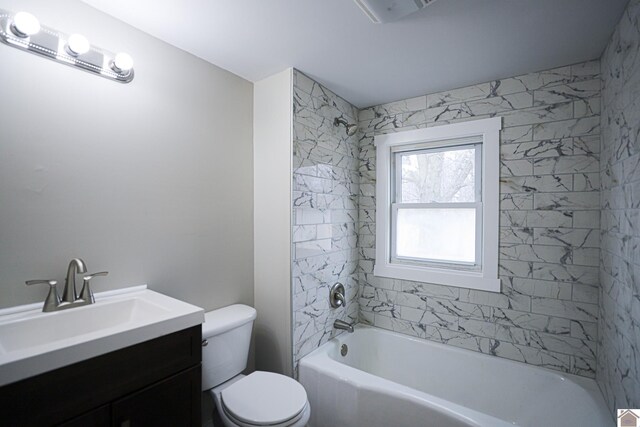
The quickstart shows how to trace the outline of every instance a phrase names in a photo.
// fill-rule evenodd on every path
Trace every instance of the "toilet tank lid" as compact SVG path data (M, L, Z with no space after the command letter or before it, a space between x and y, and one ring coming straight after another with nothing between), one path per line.
M257 313L255 309L249 306L240 304L236 304L205 313L205 323L202 324L202 337L211 337L228 331L229 330L255 320Z

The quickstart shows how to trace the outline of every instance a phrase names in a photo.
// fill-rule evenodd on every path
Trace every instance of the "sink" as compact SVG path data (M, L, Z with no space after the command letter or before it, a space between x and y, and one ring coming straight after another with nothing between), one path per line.
M167 309L153 304L143 298L135 297L131 299L111 301L91 306L85 306L51 315L36 315L15 321L0 324L0 354L5 354L16 351L36 347L47 346L60 341L82 337L127 324L133 325L147 321L152 321L154 317L165 316L171 312Z
M0 386L51 370L197 325L204 321L204 310L195 306L150 290L143 286L95 294L95 304L45 314L41 310L41 303L0 310Z

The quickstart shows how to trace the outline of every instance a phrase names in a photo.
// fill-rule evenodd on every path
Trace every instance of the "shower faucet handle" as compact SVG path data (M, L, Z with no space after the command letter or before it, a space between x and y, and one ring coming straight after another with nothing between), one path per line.
M343 307L346 305L345 290L344 286L340 283L336 283L331 287L330 292L330 305L334 308Z

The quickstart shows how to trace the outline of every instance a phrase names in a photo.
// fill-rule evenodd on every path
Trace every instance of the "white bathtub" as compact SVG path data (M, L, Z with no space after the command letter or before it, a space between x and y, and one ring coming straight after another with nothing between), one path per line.
M604 427L614 425L614 416L609 414L595 381L432 342L412 338L401 334L364 326L358 326L353 334L345 333L333 339L302 359L299 365L299 379L307 391L312 413L309 426L314 427L465 427L469 426L504 427L516 425L526 427L585 426ZM339 352L343 343L349 347L345 358Z

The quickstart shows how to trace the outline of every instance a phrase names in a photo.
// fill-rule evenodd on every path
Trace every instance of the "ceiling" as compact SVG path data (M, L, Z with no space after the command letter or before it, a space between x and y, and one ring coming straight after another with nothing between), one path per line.
M82 0L87 3L152 35L251 81L257 81L292 66L307 74L357 106L364 107L420 95L593 59L600 56L628 1L624 0L439 0L420 11L393 23L373 24L352 0Z

